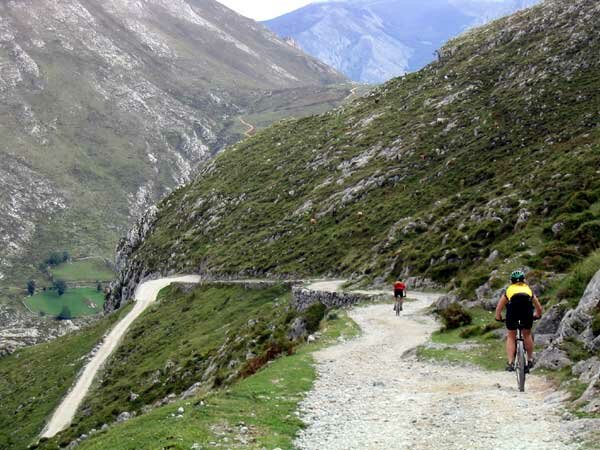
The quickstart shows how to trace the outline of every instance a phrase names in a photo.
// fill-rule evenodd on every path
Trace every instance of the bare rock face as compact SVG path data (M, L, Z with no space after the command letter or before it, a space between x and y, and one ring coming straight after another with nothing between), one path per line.
M591 280L576 308L566 313L560 324L557 333L557 340L561 341L568 337L573 337L583 342L586 347L591 350L596 345L594 336L591 327L592 318L594 314L600 306L600 270Z
M537 332L545 332L551 336L549 346L544 349L539 357L537 366L556 370L573 365L567 354L559 348L565 339L573 339L580 342L589 350L593 352L600 350L600 337L593 336L592 327L592 319L600 304L600 270L595 275L590 282L576 308L565 312L565 304L557 305L548 311L544 319L538 326ZM588 383L588 387L582 396L574 403L581 407L582 411L589 413L595 413L600 411L600 364L597 357L593 357L585 361L581 361L572 367L572 373L579 377L580 381Z
M106 312L110 312L119 308L123 303L133 298L135 289L139 283L149 276L143 264L139 262L132 264L129 258L143 242L155 223L157 218L158 209L154 206L148 209L138 220L128 233L119 243L117 247L116 266L118 278L111 286L111 292L104 306Z

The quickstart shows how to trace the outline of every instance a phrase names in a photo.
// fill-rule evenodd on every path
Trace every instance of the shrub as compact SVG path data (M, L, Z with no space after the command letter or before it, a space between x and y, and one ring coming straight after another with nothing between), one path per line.
M306 322L306 328L309 333L313 333L319 329L320 322L325 316L326 310L327 310L326 306L319 302L318 302L311 305L304 311L303 316Z
M490 332L501 328L505 326L504 325L503 323L494 321L494 322L487 323L483 328L482 333L483 334L489 333Z
M333 312L329 314L328 313L326 320L329 321L334 321L339 319L339 317L337 313L333 313Z
M544 269L564 272L575 263L581 259L579 252L573 247L565 247L557 245L550 245L543 250L540 255L542 259L541 264Z
M483 327L482 327L478 325L474 325L466 328L460 331L459 336L462 338L468 338L482 335L484 331Z
M472 322L472 315L458 303L453 303L446 309L441 311L440 315L446 329L454 329L471 324Z

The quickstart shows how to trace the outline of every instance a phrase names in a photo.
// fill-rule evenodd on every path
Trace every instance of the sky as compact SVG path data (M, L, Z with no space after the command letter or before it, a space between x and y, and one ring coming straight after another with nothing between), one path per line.
M221 3L247 17L257 20L267 20L281 15L299 8L315 1L313 0L216 0Z

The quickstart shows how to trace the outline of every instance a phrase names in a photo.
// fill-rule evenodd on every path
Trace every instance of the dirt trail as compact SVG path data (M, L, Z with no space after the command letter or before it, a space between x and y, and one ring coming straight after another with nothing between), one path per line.
M313 389L301 405L300 414L308 426L299 436L296 443L299 449L356 450L410 449L423 450L452 449L511 450L526 449L553 450L579 448L575 445L562 442L570 435L561 431L561 398L542 377L530 376L527 381L527 393L517 392L514 374L423 362L404 353L427 341L437 325L424 309L438 297L434 294L417 294L409 292L409 297L419 298L416 302L407 302L400 318L394 316L391 304L362 307L350 311L350 315L364 331L361 337L320 351L315 354L319 376ZM337 290L342 282L326 282L311 285L321 289Z
M239 119L242 124L248 128L244 133L246 137L252 137L256 132L256 127L253 125L247 122L241 117Z
M63 400L51 418L48 424L42 433L42 437L52 437L69 426L76 412L87 393L97 373L111 354L116 348L127 331L136 318L140 316L148 306L154 302L160 290L174 282L195 283L201 281L199 276L190 275L162 279L143 283L136 289L135 296L136 302L131 311L115 326L104 340L100 347L82 372L73 388Z

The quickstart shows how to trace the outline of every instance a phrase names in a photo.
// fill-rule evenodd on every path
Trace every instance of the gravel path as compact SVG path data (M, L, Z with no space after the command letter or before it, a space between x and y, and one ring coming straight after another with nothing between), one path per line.
M319 376L314 387L300 407L301 416L308 426L298 437L296 444L300 450L345 450L424 449L538 450L577 449L578 445L563 443L572 435L561 430L561 398L542 377L529 376L525 394L517 392L514 374L484 371L472 368L451 367L447 365L421 362L403 354L426 341L436 325L423 309L437 298L432 294L417 294L410 292L410 297L419 297L417 302L406 303L401 318L394 317L391 305L377 305L353 309L349 314L363 330L362 337L321 350L315 354Z
M96 375L108 358L116 348L127 331L136 318L144 312L148 306L154 302L160 290L175 282L188 283L196 283L200 281L200 276L189 275L167 278L146 282L138 286L135 293L135 304L131 311L115 326L104 340L99 349L90 360L77 380L75 385L57 408L43 432L42 437L52 437L70 425L77 410L88 391Z

